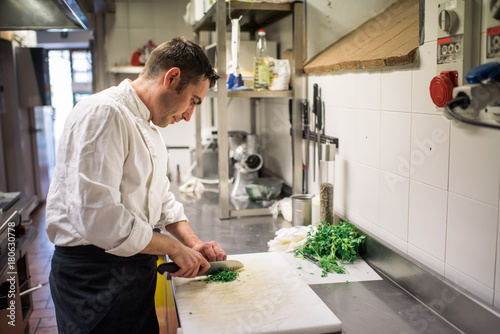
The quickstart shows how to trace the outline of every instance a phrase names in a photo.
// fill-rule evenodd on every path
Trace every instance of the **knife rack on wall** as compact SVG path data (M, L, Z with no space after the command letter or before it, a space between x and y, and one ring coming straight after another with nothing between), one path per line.
M320 143L326 143L335 144L338 150L339 146L339 142L338 138L329 136L322 134L319 135ZM313 142L317 142L317 134L312 132L307 133L307 131L303 131L302 134L302 138L307 140L308 139Z

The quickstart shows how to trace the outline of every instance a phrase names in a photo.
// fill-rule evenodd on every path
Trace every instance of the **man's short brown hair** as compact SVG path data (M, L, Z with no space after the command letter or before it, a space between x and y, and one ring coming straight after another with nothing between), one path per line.
M215 71L204 51L200 46L193 42L189 41L184 37L178 37L164 43L155 48L146 62L145 67L141 75L147 79L155 79L164 74L168 70L174 67L180 68L181 74L181 80L177 90L180 92L190 84L198 82L203 79L208 79L210 84L211 89L220 77Z

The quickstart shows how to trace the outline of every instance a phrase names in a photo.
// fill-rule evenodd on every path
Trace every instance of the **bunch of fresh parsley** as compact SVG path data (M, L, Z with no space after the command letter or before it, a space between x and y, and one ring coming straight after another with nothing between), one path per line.
M307 241L302 248L296 249L295 256L303 258L303 254L309 254L317 260L323 269L322 277L326 277L328 272L334 272L342 274L346 272L344 266L339 264L339 262L353 262L359 255L359 248L363 242L366 236L358 232L355 228L355 226L347 221L337 225L331 225L325 222L318 225L316 229L311 229L308 233Z

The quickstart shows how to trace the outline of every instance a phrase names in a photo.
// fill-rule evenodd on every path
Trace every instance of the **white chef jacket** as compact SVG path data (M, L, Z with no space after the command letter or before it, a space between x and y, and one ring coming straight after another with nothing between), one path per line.
M169 190L170 185L167 176L167 150L162 137L157 127L149 121L150 112L138 96L128 79L118 85L86 98L76 105L68 117L57 149L55 170L47 198L46 211L46 230L50 240L58 246L75 246L91 244L104 249L109 253L120 256L132 256L144 249L151 240L153 227L159 227L186 219L183 207Z

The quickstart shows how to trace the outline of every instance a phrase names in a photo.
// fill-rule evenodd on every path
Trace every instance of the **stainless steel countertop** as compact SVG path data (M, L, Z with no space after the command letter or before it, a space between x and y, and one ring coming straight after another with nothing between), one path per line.
M310 286L343 323L342 333L354 334L379 333L463 333L394 283L378 272L383 279L378 281L358 282L312 285ZM260 252L264 252L268 250L267 242L275 237L275 233L279 228L291 226L291 224L283 220L280 215L276 220L269 216L232 218L225 220L219 219L218 197L216 193L207 192L203 194L199 200L187 202L177 193L177 198L184 203L186 214L193 229L200 238L205 241L216 240L228 254L236 254Z

